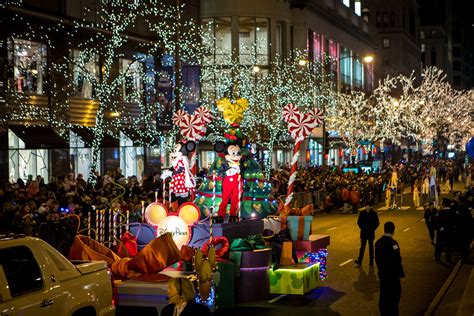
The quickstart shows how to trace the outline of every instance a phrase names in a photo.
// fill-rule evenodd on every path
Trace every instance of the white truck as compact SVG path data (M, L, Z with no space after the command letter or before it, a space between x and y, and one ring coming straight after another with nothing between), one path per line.
M30 237L0 235L0 316L30 315L34 316L51 315L64 316L68 315L77 316L115 316L115 308L113 302L112 282L105 262L72 262L68 260L51 246L41 239Z

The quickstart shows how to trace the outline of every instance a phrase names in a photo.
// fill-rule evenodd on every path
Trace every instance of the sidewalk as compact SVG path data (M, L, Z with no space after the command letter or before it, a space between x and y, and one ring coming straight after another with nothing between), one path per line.
M425 313L425 316L438 315L443 315L470 316L474 315L474 253L471 246L470 258L469 262L464 264L458 261L451 274L430 305Z

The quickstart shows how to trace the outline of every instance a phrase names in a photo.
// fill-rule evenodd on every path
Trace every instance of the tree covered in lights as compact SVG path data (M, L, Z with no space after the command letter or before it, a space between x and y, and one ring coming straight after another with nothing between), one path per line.
M230 97L242 97L248 100L251 105L248 110L240 126L248 138L250 143L255 143L259 145L270 153L265 161L265 174L269 175L273 149L277 145L290 147L293 141L289 137L286 124L282 120L283 107L290 103L294 104L304 112L315 107L321 108L332 101L330 86L324 75L317 71L321 66L307 61L303 53L295 51L293 57L281 60L277 55L266 70L256 66L257 60L245 65L238 64L231 60L205 64L203 71L203 80L208 88L203 90L202 99L209 104L213 104L215 100L225 96ZM213 121L213 128L214 133L210 135L211 139L219 139L218 133L225 127L225 123L222 119ZM218 111L214 107L214 112Z
M371 119L372 113L369 99L367 97L364 92L358 91L353 91L349 94L341 93L335 93L334 98L334 106L330 107L327 113L326 124L326 129L337 131L339 135L346 145L346 146L352 150L357 149L361 143L371 143L375 141L374 127L374 123Z
M124 1L99 1L96 10L98 22L92 22L85 18L75 24L71 38L86 38L82 41L70 43L70 53L64 57L65 63L56 67L62 68L65 74L75 75L68 70L71 64L76 68L85 81L90 84L93 92L92 96L98 103L94 126L92 127L93 137L91 149L90 172L90 179L94 181L96 171L100 169L98 165L101 149L101 145L106 133L117 133L123 120L119 119L124 109L124 103L130 103L135 102L141 105L144 98L142 89L136 89L137 85L144 85L149 78L144 75L144 70L140 63L145 61L146 54L134 54L132 59L124 53L131 47L135 47L139 50L144 51L149 47L131 40L127 33L131 28L136 26L139 18L145 15L146 11L145 5L137 1L132 2ZM98 57L102 61L100 70L93 66ZM140 84L132 81L143 79ZM139 76L130 76L133 71ZM95 30L88 34L87 30ZM68 81L72 82L71 76Z
M470 122L473 115L473 102L470 98L470 93L466 91L458 91L452 88L446 80L446 75L440 70L434 67L424 69L420 83L413 75L407 76L401 75L394 77L387 77L381 80L371 96L367 96L360 92L353 92L349 94L337 93L333 106L328 113L327 122L329 128L337 130L348 147L353 148L357 147L362 143L373 143L379 140L381 144L386 142L397 145L416 141L432 146L433 142L444 140L459 148L466 143L471 134Z
M458 148L463 148L471 136L472 118L474 115L474 103L471 97L471 93L467 91L454 90L446 80L446 74L441 70L434 67L425 68L422 74L422 81L413 94L413 103L420 109L418 118L419 132L419 139L431 146L435 140L444 140Z

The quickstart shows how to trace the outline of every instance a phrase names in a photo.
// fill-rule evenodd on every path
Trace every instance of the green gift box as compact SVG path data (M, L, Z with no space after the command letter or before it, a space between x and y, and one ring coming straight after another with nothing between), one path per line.
M281 267L278 269L269 271L270 283L270 294L298 294L302 295L316 288L319 277L319 263L301 263L294 265Z
M217 286L216 301L216 305L218 308L231 307L234 305L235 289L235 285L234 285L236 265L235 263L229 261L217 262L217 269L220 274L220 281Z

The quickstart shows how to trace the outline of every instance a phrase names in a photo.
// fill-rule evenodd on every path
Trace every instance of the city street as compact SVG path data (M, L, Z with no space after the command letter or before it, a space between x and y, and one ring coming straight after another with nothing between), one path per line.
M293 295L281 296L274 295L267 302L256 302L240 305L231 310L222 310L217 314L228 315L347 315L353 314L360 315L377 315L379 292L377 274L377 267L369 268L368 261L368 248L361 267L357 268L354 263L359 251L360 241L356 214L341 214L336 211L329 214L319 214L314 216L313 227L313 234L331 235L331 244L328 249L328 257L327 264L328 278L320 283L320 287L302 296ZM400 306L400 315L420 315L425 311L451 272L453 266L444 263L444 255L440 263L433 262L434 248L430 243L423 217L423 211L404 207L400 210L378 210L384 206L379 204L376 208L379 213L380 225L376 232L376 240L383 234L383 224L387 221L393 221L396 227L395 238L400 246L406 278L402 284L402 296ZM409 195L405 194L404 199L406 207L411 200Z

